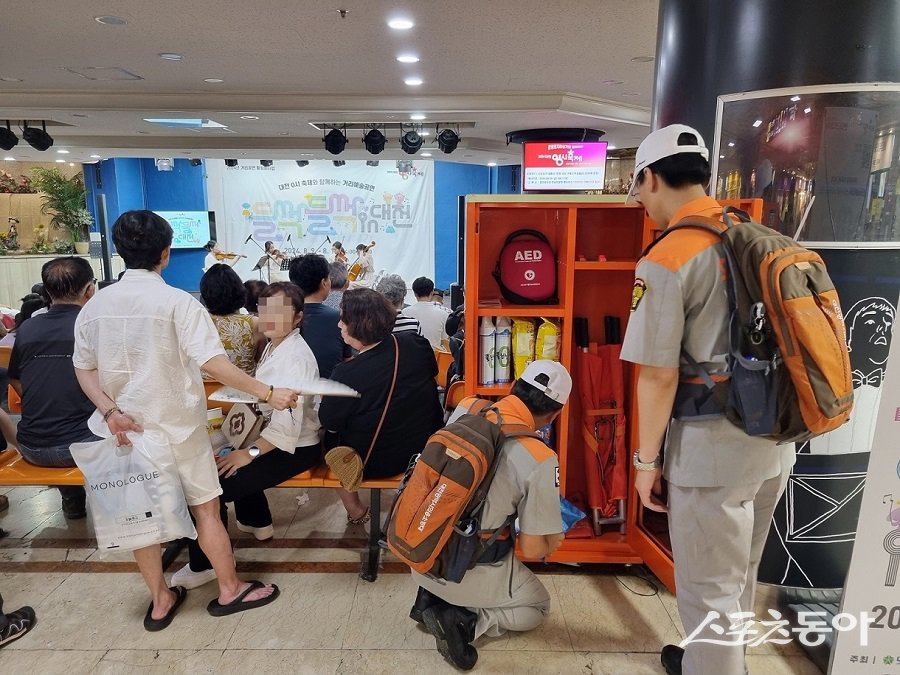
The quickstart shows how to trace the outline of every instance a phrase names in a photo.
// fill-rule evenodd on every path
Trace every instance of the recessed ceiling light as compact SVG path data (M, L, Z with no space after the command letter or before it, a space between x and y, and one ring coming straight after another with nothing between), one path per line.
M497 163L495 162L488 162L487 166L492 167L496 167L497 165Z
M733 142L728 142L728 147L734 147L735 145L735 143Z
M103 15L99 16L95 16L94 19L97 22L104 25L113 26L122 26L127 25L127 21L124 19L119 17L108 15Z
M655 58L652 56L637 56L637 57L630 58L631 62L642 63L652 62Z
M70 167L74 167L75 165L75 164L70 162L69 165Z
M59 154L70 154L70 151L65 149L58 149L57 152Z
M281 136L285 136L289 135L289 132L279 132L280 137Z
M8 157L3 157L4 161L15 161L15 158L11 156L6 156Z
M798 95L797 95L790 97L790 101L795 102L799 101L802 98Z
M91 157L89 158L96 159L101 159L101 155L93 154L89 156Z
M420 121L426 119L426 115L415 113L417 114L412 114L410 115L410 119L416 121Z
M58 159L57 158L56 163L65 163L65 160L63 159Z
M203 81L206 83L214 84L223 83L224 81L223 79L217 78L205 78Z
M725 155L720 155L720 157L719 155L720 159L724 159L725 157Z
M12 77L0 77L0 81L7 82L20 82L24 81L20 78Z
M174 53L164 53L166 52L158 54L160 58L164 60L175 61L181 61L185 58L182 54Z
M602 80L601 84L610 86L613 85L619 85L624 83L624 81L612 79Z
M419 62L421 60L418 56L410 54L405 54L403 55L399 55L395 58L398 62L410 64Z
M812 109L811 107L808 107L804 109L804 113L807 114L809 114L810 113Z
M757 119L752 125L755 128L757 128L763 124L761 123L763 123L761 119Z
M616 146L612 144L608 144L607 148L608 150L612 150L616 149Z
M409 86L420 86L423 82L422 78L414 77L404 79L404 83Z
M391 19L387 22L389 27L395 30L409 30L414 26L414 22L412 20L404 18L395 18Z
M239 119L250 120L260 120L259 116L251 115L243 115L239 117L241 118Z
M423 157L431 157L432 155L432 153L428 152L423 152L419 154Z

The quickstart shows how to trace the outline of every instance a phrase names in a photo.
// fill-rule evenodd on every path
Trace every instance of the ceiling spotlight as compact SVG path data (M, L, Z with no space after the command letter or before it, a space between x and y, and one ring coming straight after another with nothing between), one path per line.
M807 114L809 114L812 110L812 108L810 107L808 107L804 109L804 113Z
M4 150L10 150L18 144L18 139L14 132L11 132L10 123L7 119L6 124L6 129L0 128L0 147Z
M414 154L422 147L424 140L421 135L414 130L410 130L401 136L400 142L402 150L409 154Z
M65 149L58 149L57 152L59 154L70 154L70 151Z
M338 155L344 150L348 140L345 133L334 126L324 137L323 140L326 150L331 154Z
M395 30L409 30L414 26L414 22L412 20L401 18L396 18L388 21L388 26Z
M42 130L35 127L28 127L26 120L22 134L22 138L38 151L45 151L53 145L54 140L46 131L46 123L42 121Z
M236 167L238 164L238 160L236 159L225 159L224 162L227 167Z
M95 159L101 159L101 155L96 154L92 154L91 156L90 154L90 158Z
M65 160L63 159L58 159L54 161L57 163L65 163Z
M410 120L417 121L425 120L426 119L426 115L418 113L415 113L410 115Z
M159 57L164 60L175 61L180 61L184 59L183 55L176 53L158 53Z
M198 167L202 164L202 160L198 158L194 158L190 160L190 165L194 167Z
M260 160L259 162L261 166L266 167L271 167L273 164L273 160Z
M422 152L421 155L423 157L431 157L433 153L429 152Z
M372 167L376 167L380 164L379 160L367 160L365 165Z
M307 160L296 160L296 163L298 167L303 168L309 165L309 161Z
M2 159L5 161L15 161L15 158L11 156L6 156Z
M459 134L448 128L445 128L439 132L436 139L439 149L443 152L448 154L453 152L458 146L460 139Z
M752 125L755 128L757 128L762 125L763 121L760 119L756 119Z
M423 84L423 80L418 77L405 78L404 83L409 86L419 86Z
M790 99L791 102L796 102L802 99L801 98L799 95L794 95L796 96L792 96Z
M336 167L344 166L347 163L343 160L333 160L333 165Z
M387 140L384 134L378 128L371 128L363 137L363 141L367 151L372 154L379 154L384 150Z
M216 84L223 83L224 81L223 79L217 78L206 78L203 80L205 83Z
M497 165L497 163L495 162L488 162L487 165L489 167L496 167Z
M416 63L420 61L420 57L410 54L400 55L395 58L398 62L410 64L412 63Z

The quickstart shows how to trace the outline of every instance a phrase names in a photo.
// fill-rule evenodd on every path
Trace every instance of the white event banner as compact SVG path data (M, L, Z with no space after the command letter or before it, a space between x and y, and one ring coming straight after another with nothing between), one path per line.
M891 346L875 424L875 429L853 552L842 601L841 613L855 617L859 623L853 630L837 630L829 673L836 675L900 673L900 439L900 340L893 340Z
M207 183L210 209L216 213L217 242L222 250L247 255L233 267L243 279L259 278L253 267L263 253L261 249L268 240L289 257L316 252L333 261L331 242L340 241L349 256L348 265L354 263L356 245L376 243L372 253L377 271L399 274L409 286L416 277L434 275L434 184L433 163L428 161L381 161L378 166L368 166L365 161L348 161L342 166L334 166L331 161L314 160L302 167L293 161L276 161L268 168L255 161L240 161L237 166L229 167L218 161L207 161Z

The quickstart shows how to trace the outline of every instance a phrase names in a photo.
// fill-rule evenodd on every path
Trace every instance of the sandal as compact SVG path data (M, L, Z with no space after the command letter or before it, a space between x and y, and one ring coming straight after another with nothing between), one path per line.
M358 518L352 518L348 513L347 520L349 525L364 525L370 522L371 514L370 510L371 509L367 508L364 514Z
M159 619L152 619L153 603L151 602L145 615L143 625L146 630L153 632L162 630L169 626L178 610L183 603L187 596L187 589L181 586L176 586L169 589L176 594L176 600L166 615Z
M207 610L210 615L217 617L221 617L264 606L271 603L278 597L280 593L279 589L276 585L272 584L273 591L269 596L257 600L244 602L244 598L253 591L263 588L267 585L257 579L249 582L248 588L230 602L224 605L219 603L218 599L214 598L207 606Z
M351 446L336 446L326 453L325 461L329 468L338 478L343 488L350 492L357 492L363 477L363 462L360 456Z

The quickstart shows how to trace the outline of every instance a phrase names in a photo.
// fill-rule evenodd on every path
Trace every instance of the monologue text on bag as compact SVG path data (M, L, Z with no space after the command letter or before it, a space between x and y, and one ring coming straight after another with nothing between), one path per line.
M121 479L104 481L96 483L90 483L91 491L106 490L117 488L121 488L141 482L158 479L160 475L158 471L134 474Z

